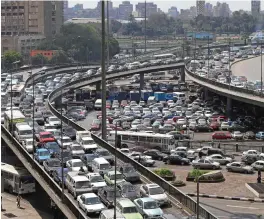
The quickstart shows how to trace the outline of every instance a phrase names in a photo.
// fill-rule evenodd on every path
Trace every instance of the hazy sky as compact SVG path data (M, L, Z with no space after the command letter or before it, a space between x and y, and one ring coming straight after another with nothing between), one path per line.
M195 0L157 0L159 1L153 0L147 0L147 2L154 2L162 11L167 12L168 8L172 7L170 6L175 6L179 9L186 9L197 4ZM233 11L241 9L250 11L251 9L251 0L233 0L231 1L218 1L221 2L227 2L229 5L231 10ZM90 0L68 0L69 4L69 8L75 5L76 3L80 3L84 5L84 8L95 8L97 4L98 1ZM112 0L114 7L118 7L118 5L123 1L118 1ZM136 3L140 2L144 2L144 0L130 0L130 2L135 5ZM211 2L214 6L215 5L217 1L209 0L205 2ZM264 10L264 0L261 0L262 10ZM135 6L134 5L134 10L135 8Z

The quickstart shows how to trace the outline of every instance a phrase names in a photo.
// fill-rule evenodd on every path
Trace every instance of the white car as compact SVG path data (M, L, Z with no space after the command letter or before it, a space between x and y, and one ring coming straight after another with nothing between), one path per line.
M196 149L196 152L199 152L197 153L202 152L203 154L207 154L208 150L212 148L212 146L204 146L201 148Z
M96 194L92 193L86 193L77 197L78 206L82 209L84 210L87 215L97 213L95 214L99 214L101 211L106 209L105 205L104 205Z
M231 133L232 138L237 139L243 139L243 134L239 131L235 131Z
M47 121L49 124L57 127L61 125L61 120L60 120L56 117L54 116L50 116L52 117L48 117Z
M185 119L178 119L176 123L178 125L186 125L186 123L187 123Z
M244 155L255 156L259 155L259 152L256 150L249 150L245 151L241 154Z
M128 155L131 153L129 149L127 148L121 148L120 151L125 154Z
M108 185L106 183L102 176L98 173L89 173L86 175L92 186L93 190L99 190L97 189L102 188Z
M81 166L86 173L88 170L85 164L79 159L70 159L72 160L68 160L66 163L66 167L67 167L69 171L73 171L76 172L80 171L81 168Z
M149 197L155 200L160 206L163 205L169 204L170 202L168 197L164 191L159 185L155 184L145 184L140 187L140 196L143 197Z
M229 127L229 123L227 122L222 122L220 128L222 130L227 130L228 132L230 125Z
M73 144L73 143L70 137L67 136L63 136L62 139L60 137L57 141L60 147L64 148L65 150L67 147L71 147L69 146Z
M75 143L73 144L68 147L71 151L72 157L74 158L78 158L85 154L85 153L82 147L78 144Z
M33 151L33 140L34 142L33 138L29 138L31 139L24 139L22 142L22 146L30 153L34 152Z
M82 137L81 141L80 139L80 143L81 147L85 150L83 151L88 151L95 150L99 147L97 145L91 137Z

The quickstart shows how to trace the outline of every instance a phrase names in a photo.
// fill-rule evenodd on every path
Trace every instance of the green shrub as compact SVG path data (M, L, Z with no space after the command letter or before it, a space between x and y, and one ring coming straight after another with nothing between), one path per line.
M204 170L194 169L187 174L191 177L198 177L202 175L211 172L206 170Z
M172 171L168 169L163 168L159 169L155 169L153 172L158 175L161 176L174 176L174 175L173 171Z

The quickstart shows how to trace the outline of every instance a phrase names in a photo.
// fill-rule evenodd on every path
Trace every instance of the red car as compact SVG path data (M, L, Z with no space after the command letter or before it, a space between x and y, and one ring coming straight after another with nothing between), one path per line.
M113 122L113 118L109 116L106 116L106 118L110 124L111 123ZM102 116L100 116L96 117L100 120L102 120Z
M209 126L214 130L218 130L220 126L220 124L218 122L214 121L212 121Z
M98 120L93 120L92 124L91 125L90 131L99 131L101 127L101 121L97 119Z
M176 123L178 119L184 119L186 117L182 116L175 116L172 118L175 123Z
M39 143L53 142L57 141L56 140L53 135L49 132L41 132L39 133L39 137L38 139Z
M111 130L123 131L123 128L119 126L115 126L114 124L109 124L109 128L110 127L113 129Z
M215 140L213 139L223 140L232 139L232 137L230 133L228 132L216 132L212 134L212 139Z

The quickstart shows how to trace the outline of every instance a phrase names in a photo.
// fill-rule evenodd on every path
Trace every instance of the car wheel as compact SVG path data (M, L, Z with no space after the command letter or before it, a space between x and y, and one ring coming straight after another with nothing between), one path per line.
M171 163L171 162L168 158L167 163L169 166Z
M182 161L181 164L182 165L186 164Z
M213 168L214 171L216 168L216 166L211 167Z
M160 158L157 160L162 161L162 157L158 157Z

